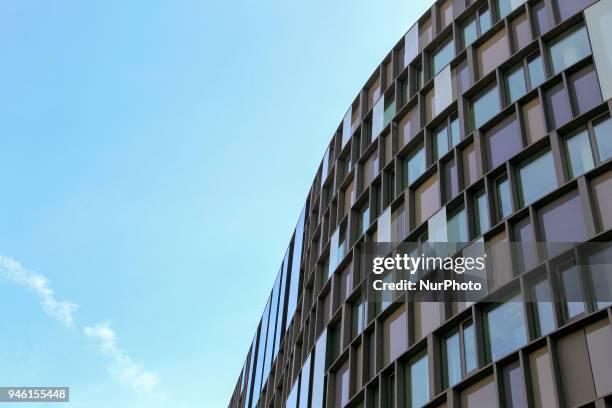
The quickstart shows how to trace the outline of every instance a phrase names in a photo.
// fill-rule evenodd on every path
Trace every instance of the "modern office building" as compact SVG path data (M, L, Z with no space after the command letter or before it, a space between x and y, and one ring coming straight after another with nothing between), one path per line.
M311 187L228 406L252 408L391 407L612 407L612 273L610 269L612 220L612 0L448 0L436 2L393 47L356 96L332 137ZM360 253L369 242L426 242L434 237L439 241L499 243L516 242L525 249L521 260L499 250L490 272L495 294L507 301L466 303L419 298L417 294L402 293L394 302L379 303L372 301ZM574 243L565 251L550 250L553 242Z

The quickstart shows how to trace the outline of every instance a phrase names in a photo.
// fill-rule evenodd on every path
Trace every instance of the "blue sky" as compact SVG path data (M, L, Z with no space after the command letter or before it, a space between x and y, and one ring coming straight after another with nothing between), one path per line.
M206 2L202 1L79 1L17 0L0 2L0 48L3 53L0 87L0 187L0 304L3 310L0 328L0 385L71 385L72 407L225 407L228 401L324 148L360 87L385 55L430 3L403 1Z

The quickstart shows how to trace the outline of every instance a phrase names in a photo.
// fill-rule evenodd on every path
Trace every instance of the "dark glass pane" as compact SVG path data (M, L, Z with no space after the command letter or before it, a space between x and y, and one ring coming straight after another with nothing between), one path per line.
M612 157L612 119L609 117L605 117L607 118L597 121L594 125L594 131L600 158L603 162L611 157Z
M553 190L557 187L556 175L552 153L549 151L527 161L519 167L519 180L522 206L528 205L540 197Z
M545 95L546 103L548 129L552 130L562 125L571 119L573 115L569 101L568 94L561 82L546 91Z
M519 125L514 114L507 117L491 129L485 133L486 146L490 169L495 168L522 150L523 144Z
M583 113L600 104L602 101L600 89L596 73L592 64L583 68L570 76L569 81L575 103L579 113Z
M468 234L467 229L467 222L466 213L464 209L462 209L450 215L447 224L447 232L448 242L459 243L464 243L469 242Z
M514 229L515 241L517 241L516 247L516 251L518 267L520 273L530 270L538 264L538 256L535 244L534 243L535 240L534 233L529 217L526 217L515 224Z
M408 342L407 338L408 332L407 325L406 310L406 306L401 306L386 319L383 324L383 366L386 366L393 361L408 348Z
M467 61L463 60L456 68L457 86L459 94L461 94L467 90L468 90L471 85L470 77L468 68Z

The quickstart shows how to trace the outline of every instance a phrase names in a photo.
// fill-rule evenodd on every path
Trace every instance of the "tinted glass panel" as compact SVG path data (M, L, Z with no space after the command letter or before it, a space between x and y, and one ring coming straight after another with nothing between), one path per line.
M598 0L558 0L559 11L562 21L582 10Z
M541 57L538 55L533 57L528 60L528 72L530 81L531 89L535 89L542 83L545 81L545 75Z
M455 332L455 333L447 337L444 341L445 374L445 387L450 387L457 383L461 380L461 367L460 344L459 332Z
M473 129L479 128L483 124L499 112L499 98L497 86L493 86L476 97L472 102L472 111L471 109Z
M551 41L549 45L549 56L553 73L556 74L564 70L578 61L591 54L590 46L587 33L584 26L577 26Z
M473 17L464 24L462 32L463 43L463 47L466 47L472 43L477 39L477 34L476 19Z
M557 187L556 177L552 153L549 151L527 162L519 167L519 171L521 202L523 206L530 204L538 198L553 190Z
M458 186L458 176L457 172L456 163L454 159L452 159L444 164L444 179L445 197L445 201L449 200L458 194L459 187Z
M515 46L515 50L519 50L521 49L531 42L531 35L529 26L529 22L526 14L522 14L522 15L516 18L512 23L512 28L514 36Z
M523 305L521 296L519 295L486 313L486 319L488 334L489 357L493 361L517 349L526 344L527 340L526 330L524 322Z
M519 125L514 115L510 115L490 130L486 132L485 137L490 169L493 169L513 156L521 150L523 146Z
M480 26L481 34L483 34L491 28L491 14L489 9L487 8L488 9L481 10L479 16L479 22Z
M526 103L523 107L523 119L528 143L530 144L540 139L546 135L546 130L541 105L537 96L535 98Z
M549 130L552 130L562 125L571 119L573 116L567 93L562 83L559 83L547 90L545 94L546 98L546 105L548 116L547 121Z
M543 33L547 32L552 25L550 20L549 13L544 1L540 1L533 6L532 9L535 17L537 30L539 35L543 34Z
M387 366L390 362L394 361L397 357L407 349L408 345L407 337L408 333L407 326L406 310L405 306L402 306L392 314L384 321L383 328L384 347L383 348L383 366Z
M569 81L575 103L579 113L583 113L591 109L601 103L602 101L599 84L596 73L592 65L583 68L570 76Z
M522 65L518 65L507 73L506 80L506 84L508 103L511 103L515 101L526 93L526 87L524 73Z
M463 327L464 345L464 354L466 369L466 373L470 372L477 368L476 347L474 329L473 323L471 321L463 325L465 326Z
M454 43L451 39L448 42L438 49L435 53L433 57L433 75L435 75L439 72L453 59L454 55Z
M585 216L581 201L578 193L574 191L560 198L538 210L538 214L541 231L543 232L542 241L555 242L582 242L587 238L587 234L585 222ZM563 248L558 245L547 245L549 256L553 256L561 252Z
M475 199L476 211L475 210L476 221L475 226L477 227L476 236L481 235L489 229L489 223L487 203L486 195L484 190L477 195Z
M596 122L594 125L594 131L600 158L604 161L612 157L612 120L608 117Z
M513 408L520 408L527 407L527 402L525 396L524 381L521 367L519 362L517 361L503 368L504 392L506 407Z
M612 228L612 205L609 204L612 203L612 172L608 171L608 172L592 180L591 185L596 204L596 208L602 228L605 230Z
M511 198L510 196L509 183L506 177L503 179L498 181L497 184L498 206L499 218L504 218L508 216L512 211Z
M415 210L416 224L419 225L426 220L437 211L440 206L440 192L437 174L435 174L418 187L415 192Z
M537 301L536 305L537 317L537 327L538 335L541 336L545 335L555 329L555 324L553 310L552 295L549 281L546 278L534 284L533 288L534 296Z
M423 147L419 147L417 151L412 154L405 162L405 170L406 174L405 179L405 186L412 184L425 170L426 163L425 156L425 151Z
M410 381L410 402L408 406L414 408L422 407L429 399L429 384L428 361L428 356L424 355L410 365L409 379Z
M570 177L576 177L581 175L594 167L594 165L588 133L586 128L566 138L565 143L565 150L566 156L569 166Z

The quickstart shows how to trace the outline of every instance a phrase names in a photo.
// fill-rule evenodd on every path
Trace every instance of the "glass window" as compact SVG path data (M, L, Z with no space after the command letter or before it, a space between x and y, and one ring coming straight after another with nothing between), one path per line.
M309 385L310 380L311 362L311 355L309 354L305 362L300 375L300 385L299 402L298 407L307 407L308 405L310 384Z
M451 39L435 50L433 57L433 61L432 68L433 68L432 77L439 73L454 57L454 43Z
M448 201L457 195L459 190L457 168L455 159L453 158L445 163L443 168L444 174L444 202Z
M460 64L458 64L456 68L454 73L455 81L458 93L461 94L467 90L471 86L471 82L468 67L467 61L463 60Z
M516 249L515 254L516 254L517 266L520 273L523 273L535 267L539 263L536 245L534 244L535 240L533 228L529 216L528 216L514 224L514 239L516 243L513 249Z
M491 14L489 9L485 8L480 10L479 15L480 33L483 34L491 28Z
M420 49L424 48L431 41L433 32L431 18L428 17L427 19L423 21L418 23L419 31L419 43Z
M536 31L538 36L543 34L549 30L552 25L550 19L548 11L546 7L545 1L542 0L532 6L533 14L535 18L536 22Z
M510 194L509 183L507 177L503 177L502 179L498 180L496 184L497 190L497 203L498 219L502 220L501 219L505 218L512 213L512 207Z
M602 102L599 84L593 65L588 65L570 76L569 79L570 88L573 95L573 100L575 103L579 113L584 113L598 105Z
M479 46L477 50L478 69L479 79L486 75L507 59L510 55L505 28L496 33L483 44Z
M571 119L573 115L566 89L564 87L562 81L545 91L546 105L548 116L547 121L549 130L552 130L562 125Z
M466 47L473 43L477 38L477 32L476 21L475 17L471 17L463 26L462 31L462 43L463 47Z
M533 284L533 294L537 303L536 304L536 328L538 336L543 336L549 333L555 329L555 323L553 311L553 306L551 288L548 279L543 279Z
M583 242L587 237L587 233L585 223L585 214L580 197L576 190L561 197L538 210L538 220L542 234L542 241L545 242L555 243L546 245L548 255L552 257L566 250L568 246L560 245L560 243Z
M461 380L461 367L460 344L459 332L456 331L446 337L443 341L443 354L444 388L452 387Z
M428 360L427 354L424 354L413 361L409 366L407 378L409 386L408 407L417 408L426 404L429 399L429 383Z
M543 66L541 58L539 54L528 59L528 70L531 88L532 89L536 88L545 81L545 75Z
M358 221L358 237L360 237L370 225L369 209L369 205L367 203L361 208Z
M336 371L335 376L334 399L336 408L342 408L348 402L349 398L349 364L348 360Z
M524 380L521 366L519 361L516 361L503 368L504 398L506 407L517 408L527 408L527 402L525 396Z
M553 74L557 74L582 59L591 54L590 45L585 27L581 25L573 28L567 31L550 42L548 48L550 63Z
M598 0L559 0L557 1L559 8L559 13L562 20L564 20L582 10L587 7Z
M466 213L464 209L459 209L461 210L455 211L448 216L447 226L448 242L460 243L464 243L469 242L467 227Z
M494 361L503 356L518 349L527 343L527 336L524 321L523 304L521 294L487 312L486 317L488 348L487 350L490 361Z
M433 215L440 207L440 191L437 174L434 174L415 190L415 210L416 224L419 225Z
M425 123L427 123L436 115L435 106L435 87L431 89L425 94L424 102L425 104L425 119L426 119Z
M476 219L474 224L476 229L476 236L480 236L489 229L489 220L488 215L487 200L486 195L484 190L479 191L474 198L475 208L474 215Z
M472 128L477 129L499 112L500 109L499 104L499 96L497 87L494 85L478 95L471 102L471 110Z
M594 167L594 163L588 133L586 129L579 130L565 139L565 153L567 161L569 165L570 178L578 177Z
M442 125L435 133L434 143L436 155L435 159L438 160L447 153L449 149L448 142L448 133L446 125Z
M574 264L571 264L561 271L561 277L565 298L565 310L567 318L572 318L586 311L586 306L584 301L580 276L580 267Z
M463 324L463 335L464 349L465 369L466 373L469 373L477 368L476 346L474 328L473 322L470 320Z
M530 204L540 197L553 190L557 187L557 183L552 152L548 151L535 157L520 165L518 171L519 177L521 205L525 206Z
M459 143L460 139L460 125L459 121L458 116L459 115L455 114L451 117L450 121L451 141L453 147Z
M405 305L403 305L392 313L383 323L383 366L386 366L397 359L408 347L408 341L407 337L408 333L407 324L406 309Z
M392 97L387 101L385 101L385 107L383 121L383 128L387 126L391 121L395 115L396 111L396 106L395 101Z
M546 131L545 124L539 97L537 96L523 105L523 119L528 143L530 144L540 139L546 135Z
M440 4L439 14L440 16L441 28L439 29L443 29L449 25L453 20L453 2L450 0L448 0L441 5Z
M523 68L521 64L519 64L509 71L506 76L506 85L508 104L512 103L518 99L526 93L526 89L525 78Z
M426 164L425 151L421 144L405 161L405 187L406 187L413 183L417 178L423 174L426 168Z
M365 305L363 299L361 296L358 300L353 303L351 313L352 320L351 327L351 334L352 334L351 338L355 337L362 332L365 322Z
M609 116L605 118L597 121L596 121L593 126L594 131L600 158L603 162L611 157L612 157L612 121Z
M513 8L512 9L511 1L509 0L497 0L493 3L496 4L499 18L502 19L511 12Z
M514 113L504 119L486 132L484 136L489 163L491 169L495 168L522 150L523 144L520 127Z
M476 153L474 143L471 143L470 145L463 149L462 153L463 159L464 182L465 186L469 186L478 180L478 176L477 163Z

